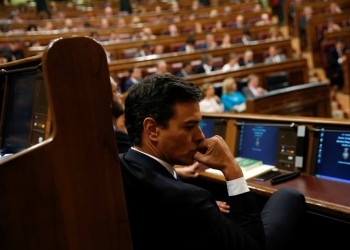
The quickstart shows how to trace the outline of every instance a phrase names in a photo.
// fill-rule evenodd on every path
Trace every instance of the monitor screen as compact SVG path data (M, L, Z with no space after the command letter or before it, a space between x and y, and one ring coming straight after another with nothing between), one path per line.
M19 152L29 147L30 145L31 124L33 108L34 93L36 78L36 71L31 72L12 74L8 76L8 93L4 120L5 120L2 137L2 147L3 153L11 153L11 154Z
M264 164L269 165L275 165L276 159L277 142L278 142L279 127L275 126L267 126L255 124L255 125L242 124L239 140L238 152L238 156L246 158L250 158L263 161Z
M329 179L331 180L343 182L350 183L350 130L346 131L336 130L321 128L319 132L319 136L317 142L317 151L315 155L316 160L315 167L315 176L319 178Z
M295 167L295 162L297 143L297 130L289 124L263 123L240 122L238 141L236 147L236 156L260 160L266 165L271 165L280 169L291 170Z
M209 138L214 136L215 135L219 135L224 138L225 138L226 134L226 121L225 119L205 118L199 123L200 128L201 128L203 133L205 136L205 138Z

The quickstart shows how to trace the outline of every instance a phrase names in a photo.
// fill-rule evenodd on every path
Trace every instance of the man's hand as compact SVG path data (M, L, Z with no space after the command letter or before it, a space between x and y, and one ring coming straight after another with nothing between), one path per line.
M223 172L224 176L225 176L226 180L231 180L243 177L243 174L241 169L234 158L231 152L223 138L217 135L211 138L206 139L200 142L198 152L194 154L194 159L203 164L211 168L217 169Z
M219 208L222 213L228 213L230 212L229 207L230 209L229 205L226 204L228 203L221 201L216 201L217 204Z

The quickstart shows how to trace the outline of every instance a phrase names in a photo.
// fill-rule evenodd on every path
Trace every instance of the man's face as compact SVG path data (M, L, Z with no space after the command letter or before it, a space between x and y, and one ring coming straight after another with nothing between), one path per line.
M134 68L134 70L132 74L132 76L133 78L138 80L141 79L142 73L140 68Z
M194 162L193 156L197 151L199 142L205 139L204 135L199 127L199 123L202 118L198 102L191 102L187 103L177 103L174 108L175 110L175 114L168 122L168 128L159 128L158 142L156 145L160 158L165 161L171 164L185 165L189 165Z
M271 47L270 46L269 51L270 56L275 56L277 53L276 49L274 48L276 47Z

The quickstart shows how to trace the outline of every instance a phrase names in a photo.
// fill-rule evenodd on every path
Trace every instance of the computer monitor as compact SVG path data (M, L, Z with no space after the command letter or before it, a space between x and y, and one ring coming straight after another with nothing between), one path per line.
M240 121L237 123L238 133L235 150L236 148L235 156L260 160L266 165L271 165L276 167L276 168L293 171L295 167L299 167L303 165L299 163L299 156L303 157L303 152L299 153L297 152L298 138L298 128L292 123L264 123L245 121Z
M273 74L267 76L267 90L271 91L285 88L289 86L289 83L288 78L286 72L281 72Z
M6 85L6 92L4 93L3 112L1 122L1 154L15 154L36 144L44 140L47 123L48 104L44 79L41 71L35 68L22 71L19 69L8 70L7 79L1 83Z
M209 138L214 136L215 135L219 135L223 138L225 139L226 135L226 119L216 118L203 118L201 122L199 124L200 127L205 136L205 138Z
M315 141L312 155L311 166L311 173L315 175L318 179L319 178L342 182L350 183L350 129L348 128L345 129L325 127L319 127L314 129L314 139Z

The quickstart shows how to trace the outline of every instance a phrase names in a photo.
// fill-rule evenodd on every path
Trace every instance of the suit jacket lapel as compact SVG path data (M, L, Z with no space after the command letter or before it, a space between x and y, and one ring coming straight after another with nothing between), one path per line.
M164 166L154 159L144 154L130 148L126 154L122 156L126 161L128 163L134 164L151 170L157 173L172 179L174 179L174 178L167 170Z

